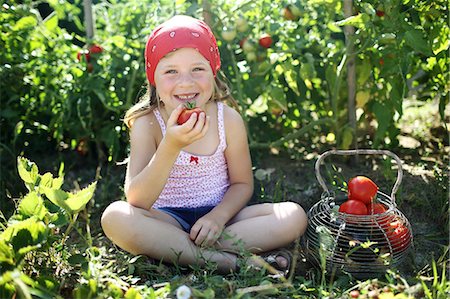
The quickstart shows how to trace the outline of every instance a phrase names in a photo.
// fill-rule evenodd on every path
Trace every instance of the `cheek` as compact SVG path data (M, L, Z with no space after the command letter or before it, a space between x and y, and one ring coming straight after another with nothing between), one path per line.
M199 81L202 87L205 91L210 91L212 94L214 91L214 77L212 80L210 77L206 77L199 80Z
M169 92L173 84L168 80L155 80L155 84L156 88L157 89L159 93L164 93Z

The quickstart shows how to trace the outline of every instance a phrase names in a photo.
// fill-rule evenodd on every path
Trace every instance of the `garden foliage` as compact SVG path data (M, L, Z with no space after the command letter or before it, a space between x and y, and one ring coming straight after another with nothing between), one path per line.
M1 67L0 75L2 108L0 113L2 126L1 137L2 165L10 165L17 155L31 152L44 153L50 150L77 150L81 155L91 154L103 161L122 161L127 155L127 133L122 121L125 112L146 90L143 54L146 38L153 27L177 12L201 17L208 16L219 43L224 74L228 79L248 127L251 147L270 147L296 154L303 152L306 146L325 143L344 149L356 143L361 146L389 148L398 145L398 123L401 118L404 99L411 96L423 101L438 100L441 118L448 99L448 68L449 28L445 18L448 12L445 1L394 0L386 1L354 1L353 15L345 18L342 0L291 1L211 1L209 11L202 11L202 6L195 1L96 1L93 10L96 29L92 41L61 26L62 21L70 21L83 32L82 0L69 2L6 1L2 8ZM348 93L346 71L349 58L354 58L356 67L356 109L357 131L353 129L348 120ZM91 53L89 62L83 55L77 60L77 53L88 50L94 44L101 45L102 53ZM346 38L353 50L348 53L344 31L346 25L354 26L356 32ZM37 9L44 4L49 5L53 12L43 18ZM258 41L264 35L273 41L263 46ZM10 189L9 183L2 180L2 189ZM291 8L291 15L286 15L286 8Z
M54 177L51 173L40 174L36 164L20 156L17 162L19 174L29 192L18 200L17 207L14 214L3 224L0 236L0 267L1 271L0 284L0 298L11 298L15 292L25 297L32 295L43 296L47 293L51 294L57 283L50 277L46 278L41 276L45 272L43 268L37 280L30 276L30 261L34 261L34 267L38 266L38 257L51 259L51 250L64 249L64 243L77 218L78 213L83 210L94 194L96 186L96 181L83 189L73 193L62 190L63 178L62 168L58 177ZM22 271L25 267L29 271ZM65 232L61 234L63 227Z
M448 1L394 0L354 0L352 15L345 16L342 0L273 0L212 1L204 1L102 0L94 1L95 34L91 40L76 32L84 32L82 0L64 1L3 1L1 15L0 64L0 145L2 222L0 232L0 297L10 297L14 294L47 298L59 293L63 284L58 278L71 276L66 273L53 274L54 266L67 260L82 269L70 295L80 298L94 297L104 291L114 298L122 298L124 289L128 289L127 298L139 298L139 292L125 283L119 287L110 281L110 273L101 272L104 251L92 246L89 234L83 235L88 249L84 252L70 251L65 243L71 230L78 227L77 219L94 194L96 182L77 192L63 191L63 170L56 178L50 173L40 174L35 163L20 157L43 156L75 151L80 155L102 163L115 163L127 158L128 133L122 120L126 110L144 94L146 86L143 53L147 36L155 26L175 14L186 14L208 19L217 38L222 60L222 71L228 82L247 125L250 147L284 151L296 157L322 146L348 149L352 144L372 148L394 148L398 145L399 129L405 98L424 102L437 101L441 120L448 102L449 48ZM356 68L355 111L348 104L347 67L353 60ZM168 295L171 291L169 285L156 291L150 287L142 287L150 298L156 298L159 292ZM448 288L448 281L444 281L444 287L437 283L428 294ZM357 117L356 131L351 125L348 115L354 113ZM345 26L354 26L354 34L345 36ZM305 282L298 289L307 294L310 282ZM86 54L94 45L101 46L101 51ZM42 5L50 8L51 14L42 14ZM26 189L18 184L18 176L25 182ZM12 202L13 207L4 208L6 202ZM222 281L224 289L231 286Z

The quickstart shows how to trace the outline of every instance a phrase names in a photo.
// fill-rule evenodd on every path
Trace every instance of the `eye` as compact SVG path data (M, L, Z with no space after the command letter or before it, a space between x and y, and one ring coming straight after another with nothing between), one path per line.
M170 69L166 71L165 74L176 74L176 70L172 69Z
M203 67L196 67L192 70L198 72L199 71L203 71L206 69Z

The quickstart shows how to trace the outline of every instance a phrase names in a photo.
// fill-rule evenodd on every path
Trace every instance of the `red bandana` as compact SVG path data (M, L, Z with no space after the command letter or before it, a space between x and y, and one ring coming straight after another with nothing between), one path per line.
M177 49L184 48L193 48L197 50L208 60L214 75L215 76L220 68L220 55L218 49L216 40L211 30L205 22L188 16L181 15L177 15L158 26L150 35L146 45L145 53L146 73L148 81L154 86L155 85L154 74L156 67L160 60L167 54Z

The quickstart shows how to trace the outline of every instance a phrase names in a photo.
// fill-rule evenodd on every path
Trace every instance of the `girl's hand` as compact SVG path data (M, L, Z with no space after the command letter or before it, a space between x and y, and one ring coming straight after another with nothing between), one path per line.
M183 148L196 141L204 137L209 127L209 117L203 112L198 115L195 113L192 114L188 121L181 125L177 125L177 120L183 109L183 105L181 103L171 114L167 122L166 129L166 133L165 137L170 144L181 150Z
M192 227L190 233L190 239L198 246L205 247L209 247L215 244L221 235L224 228L224 224L220 223L213 216L212 218L209 213L197 220L195 224Z

